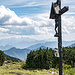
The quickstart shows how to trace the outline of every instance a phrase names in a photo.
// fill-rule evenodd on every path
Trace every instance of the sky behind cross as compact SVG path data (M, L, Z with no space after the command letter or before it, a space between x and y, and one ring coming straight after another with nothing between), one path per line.
M52 2L54 2L57 0L40 0L42 1L38 0L1 0L0 3L0 39L13 38L20 38L25 37L32 38L38 40L49 40L49 38L52 42L52 40L56 40L56 38L54 36L55 33L54 28L55 27L54 20L49 19L51 6ZM62 2L62 7L67 6L69 6L69 11L67 12L63 15L62 16L62 24L63 40L67 41L74 40L75 40L75 0L61 0Z

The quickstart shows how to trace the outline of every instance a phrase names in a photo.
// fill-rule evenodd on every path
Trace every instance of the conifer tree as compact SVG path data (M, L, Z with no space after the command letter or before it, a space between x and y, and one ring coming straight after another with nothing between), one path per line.
M4 52L0 50L0 66L2 66L4 62L5 58Z

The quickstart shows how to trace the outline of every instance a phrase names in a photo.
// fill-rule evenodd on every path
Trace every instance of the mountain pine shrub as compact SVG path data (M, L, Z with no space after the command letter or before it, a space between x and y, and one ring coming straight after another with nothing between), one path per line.
M0 50L0 66L2 66L4 62L5 58L4 52Z
M26 64L23 68L37 69L48 69L54 67L58 64L58 58L56 56L55 58L54 51L51 49L46 48L48 49L43 49L39 48L41 49L35 51L31 51L27 56Z

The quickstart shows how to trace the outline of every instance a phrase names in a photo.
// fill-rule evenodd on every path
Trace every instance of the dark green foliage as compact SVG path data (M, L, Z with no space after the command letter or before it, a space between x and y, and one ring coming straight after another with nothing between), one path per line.
M4 52L0 50L0 66L2 66L4 62L5 58Z
M75 47L63 47L63 57L64 63L72 66L73 68L75 65Z
M56 56L55 58L54 51L51 49L46 48L48 49L43 49L39 48L41 49L35 51L31 51L27 56L26 65L24 68L28 68L39 69L48 69L54 67L58 64L58 58Z
M22 67L26 69L28 68L29 70L29 68L32 69L48 69L53 67L54 68L58 68L59 66L59 59L60 58L56 57L55 58L54 51L51 49L46 48L48 49L43 49L39 48L41 49L35 51L31 51L27 56L26 65ZM69 66L67 66L68 69L70 66L71 65L73 68L75 65L75 47L63 47L63 62L64 64L69 65Z

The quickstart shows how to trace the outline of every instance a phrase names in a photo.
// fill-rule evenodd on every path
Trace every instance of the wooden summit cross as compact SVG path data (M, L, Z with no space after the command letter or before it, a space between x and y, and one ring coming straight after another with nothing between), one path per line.
M58 37L58 44L59 58L59 75L63 75L62 61L62 36L61 23L61 15L67 11L68 11L69 7L67 6L65 6L65 7L61 9L61 0L57 0L57 2L53 3L52 4L51 8L50 19L55 19L55 32L56 32L54 36L57 37Z

